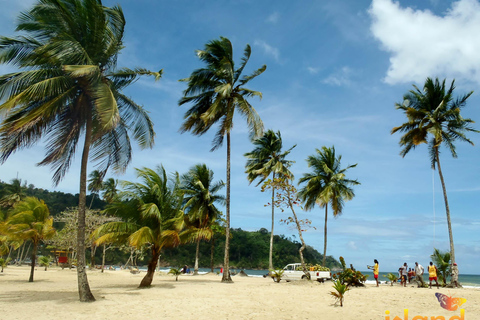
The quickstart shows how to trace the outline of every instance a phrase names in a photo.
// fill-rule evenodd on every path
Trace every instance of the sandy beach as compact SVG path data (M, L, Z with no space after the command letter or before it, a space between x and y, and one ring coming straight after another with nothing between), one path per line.
M38 267L35 276L35 282L28 283L29 267L8 266L0 276L0 317L5 320L22 319L211 319L318 319L393 320L397 315L401 320L411 320L418 315L428 318L442 316L446 319L460 319L460 308L456 311L449 311L441 308L435 296L436 291L455 297L465 298L467 302L460 307L464 310L464 319L480 319L480 290L472 288L460 289L420 289L409 286L405 288L398 286L382 285L378 288L371 284L364 288L353 288L346 294L344 307L335 306L335 299L328 294L332 289L332 282L320 283L305 281L275 283L269 278L233 276L234 284L221 284L219 275L182 275L177 282L174 276L156 273L151 289L138 289L137 287L145 273L132 274L128 271L90 271L88 275L91 288L97 300L93 303L82 303L78 301L76 270L51 268L47 271ZM408 318L405 319L404 309L408 309Z

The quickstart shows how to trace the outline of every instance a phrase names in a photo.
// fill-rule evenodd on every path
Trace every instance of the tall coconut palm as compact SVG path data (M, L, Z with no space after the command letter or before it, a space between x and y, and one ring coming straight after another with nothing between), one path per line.
M25 190L27 189L26 184L26 180L22 185L22 180L17 178L11 180L11 183L6 185L5 187L3 196L0 199L0 207L11 208L17 203L23 200L26 196Z
M142 148L152 147L154 135L153 126L145 110L124 94L122 90L143 75L151 75L159 80L161 72L153 72L143 69L116 69L117 58L122 48L125 21L122 9L118 6L110 8L103 6L101 0L41 0L29 11L21 14L17 28L23 35L15 38L0 37L0 63L9 63L20 68L21 71L0 76L0 112L4 117L0 125L0 163L5 162L10 155L20 149L31 146L43 138L46 142L46 156L38 165L51 165L54 171L53 181L56 186L63 177L72 163L79 141L83 138L79 186L78 262L77 270L80 301L95 301L90 290L85 268L85 248L84 243L87 173L87 165L89 158L95 162L100 172L105 172L110 166L116 171L123 171L131 160L129 129Z
M276 134L273 130L269 130L264 133L263 137L254 140L255 149L252 151L243 155L247 158L246 169L247 177L250 183L251 183L258 178L259 180L257 186L266 180L269 175L272 174L272 182L277 178L287 178L293 181L294 177L289 168L295 161L285 160L286 157L296 145L282 153L282 140L280 132L278 130ZM272 217L269 258L269 270L273 270L273 249L274 227L274 211L275 185L272 185L272 198L271 203Z
M396 103L396 108L403 111L407 117L408 121L399 126L392 129L391 133L403 132L399 143L402 148L400 155L404 158L408 152L417 146L424 143L428 145L431 163L431 167L434 169L438 168L438 172L442 186L446 211L448 229L450 244L450 255L452 264L455 263L455 254L450 212L445 183L441 168L439 155L440 146L443 144L449 149L453 157L457 158L456 148L454 144L456 140L464 141L473 145L472 141L466 137L465 132L479 132L470 126L474 121L470 119L462 117L460 113L462 108L466 105L466 101L471 95L473 91L466 94L454 100L453 92L455 88L453 80L448 90L446 90L444 79L441 84L437 77L435 80L427 78L423 87L423 91L414 85L415 90L410 90L403 98L403 103Z
M226 237L224 261L224 273L221 282L232 282L229 270L230 206L230 134L233 127L233 117L236 110L246 119L251 135L259 138L263 133L263 123L253 106L246 99L255 96L262 97L261 92L251 90L244 87L248 82L267 70L265 65L255 71L251 75L240 77L251 55L251 49L248 44L245 49L240 67L235 69L232 44L227 38L222 37L218 40L213 40L206 44L204 50L197 50L197 55L201 61L205 63L207 67L194 70L188 79L182 79L189 85L183 93L184 95L179 102L179 105L192 103L193 105L184 115L185 120L181 128L181 132L191 131L194 135L204 135L215 123L219 122L219 127L213 142L212 152L222 145L225 136L227 143L226 196Z
M6 223L7 234L13 239L29 240L32 242L33 246L31 258L31 269L29 281L33 283L36 258L39 243L54 236L56 231L53 227L53 217L51 216L48 208L44 201L33 197L27 197L13 208Z
M90 210L92 205L96 194L101 190L102 190L103 184L104 173L102 173L98 170L94 170L94 171L90 173L88 182L89 182L88 186L88 190L91 192L92 198L89 208Z
M349 201L355 196L354 191L351 187L352 186L361 184L356 180L346 179L346 170L356 167L357 164L350 165L341 170L341 155L336 156L334 146L328 148L324 146L321 150L316 149L316 155L309 156L307 159L308 167L312 169L312 172L304 174L298 183L306 185L299 191L299 196L303 203L306 210L311 210L316 204L320 207L325 208L324 241L324 249L322 265L325 266L327 245L327 228L328 206L332 207L333 216L336 217L342 214L345 201Z
M221 217L221 211L214 205L217 203L224 203L225 197L217 194L224 186L223 181L214 182L213 177L214 173L204 164L197 164L191 168L187 173L181 176L181 189L184 194L184 210L187 215L187 224L191 227L185 233L196 242L196 251L194 269L194 274L198 274L199 246L202 239L210 240L213 236L214 232L211 226Z
M101 226L95 231L93 236L97 239L96 244L111 243L127 243L131 246L139 249L145 246L149 246L152 257L148 264L147 273L140 283L139 288L147 287L151 285L162 247L174 247L180 244L180 234L183 223L183 211L181 210L183 198L179 188L179 177L177 173L173 179L168 179L166 171L162 166L155 170L147 168L136 169L137 177L142 181L137 183L125 181L123 183L125 191L119 194L118 200L107 206L105 212L120 217L124 221L116 221L107 223Z

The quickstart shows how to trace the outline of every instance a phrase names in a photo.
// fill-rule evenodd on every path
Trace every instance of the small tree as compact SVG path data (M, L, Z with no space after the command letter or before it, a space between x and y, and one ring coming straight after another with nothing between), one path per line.
M336 303L339 302L341 307L343 307L343 302L345 294L349 289L347 285L343 284L342 283L341 281L337 279L334 283L333 288L336 290L329 293L336 298Z
M47 271L48 266L49 266L51 261L51 257L49 256L43 256L39 258L39 264L40 266L44 266L45 267L45 271Z
M451 257L450 252L443 252L435 248L434 247L434 251L431 256L432 260L437 267L437 268L439 272L438 276L443 283L443 286L446 286L446 283L448 275L451 274L450 265L451 261Z
M176 277L176 281L178 281L178 276L182 274L182 272L180 268L171 268L168 273L169 274L171 274L175 276Z
M302 245L299 250L300 258L303 270L308 279L310 279L310 274L307 270L303 255L303 251L307 247L303 238L303 233L312 222L307 219L303 220L299 220L295 211L295 206L300 206L300 200L297 196L297 189L291 184L289 179L285 178L276 178L272 180L266 180L262 186L262 192L273 188L277 191L276 198L273 204L274 206L279 208L283 213L285 207L289 208L292 212L293 216L280 220L286 224L295 223ZM265 205L269 206L270 204Z
M391 282L391 286L393 286L393 284L397 282L398 278L397 275L393 274L394 273L390 273L386 275L383 276L389 279L388 280Z
M6 268L8 264L8 263L11 259L12 258L3 259L5 258L0 258L0 262L1 272L2 273L4 272L4 268Z

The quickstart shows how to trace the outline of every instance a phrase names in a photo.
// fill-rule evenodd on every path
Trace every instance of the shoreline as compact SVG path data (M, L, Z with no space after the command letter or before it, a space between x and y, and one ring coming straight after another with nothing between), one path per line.
M417 315L428 316L444 316L446 320L454 316L460 316L460 309L464 309L465 319L472 319L480 314L480 289L467 288L459 289L436 288L430 289L384 285L376 287L367 283L366 288L353 288L345 294L344 308L334 304L335 300L329 293L333 290L331 282L321 283L310 281L282 282L278 284L267 278L233 276L233 284L221 283L221 275L213 274L179 276L179 281L175 281L174 276L156 272L151 288L145 289L137 288L145 273L132 274L127 270L109 271L89 270L87 274L91 290L98 301L91 303L82 303L78 301L76 270L49 268L47 272L39 266L35 272L33 284L28 282L29 267L8 266L0 276L0 307L3 319L9 320L30 318L41 319L63 318L74 319L178 319L318 319L385 320L387 310L392 319L398 316L403 320L405 308L409 310L409 320ZM467 300L456 312L442 309L434 294L438 292L450 296L463 298Z

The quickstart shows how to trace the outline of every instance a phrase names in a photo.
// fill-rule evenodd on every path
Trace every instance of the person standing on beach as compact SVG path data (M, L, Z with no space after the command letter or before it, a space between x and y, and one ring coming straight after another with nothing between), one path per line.
M454 287L458 287L460 286L458 282L459 271L458 268L457 263L454 263L451 269L452 270L451 277L451 283L456 286Z
M375 277L376 282L376 286L379 287L378 274L379 276L379 264L377 259L374 259L374 266L367 266L368 269L373 269L374 279Z
M405 288L406 286L406 285L408 277L407 278L408 272L408 267L406 261L402 267L401 266L402 271L401 269L402 282L404 285Z
M437 267L433 265L433 262L430 262L430 264L428 268L429 276L429 280L430 282L429 287L431 290L432 284L432 280L435 280L437 287L437 289L439 289L439 285L437 279Z
M415 262L415 266L416 282L417 280L418 287L424 287L425 285L423 278L424 268L424 267L417 262Z

